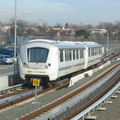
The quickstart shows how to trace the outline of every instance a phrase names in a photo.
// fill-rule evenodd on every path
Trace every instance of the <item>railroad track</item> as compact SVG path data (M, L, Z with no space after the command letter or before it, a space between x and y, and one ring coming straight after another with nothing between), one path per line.
M59 118L65 120L69 120L69 119L83 110L87 107L89 106L98 99L109 90L111 89L111 87L115 85L118 80L119 82L120 76L120 70L118 70L116 73L118 77L114 76L114 75L109 78L110 80L105 81L105 84L101 83L101 86L96 90L92 92L88 95L83 98L79 101L80 102L79 104L77 103L79 102L73 104L76 106L80 106L79 111L76 111L76 107L73 108L75 109L72 109L72 111L75 110L74 113L69 113L68 115L64 116L65 111L67 113L65 110L69 108L69 107L68 107L63 110L62 109L63 113L61 112L60 111L60 116L57 112L56 118L59 119ZM90 88L90 86L92 86L97 82L99 85L98 81L101 81L102 78L103 80L105 76L112 73L110 72L118 68L119 69L118 66L120 66L119 62L118 64L114 66L101 75L97 78L96 79L89 82L81 87L77 90L66 96L65 96L62 98L40 109L21 118L19 119L21 120L25 120L34 119L35 117L40 115L41 117L37 118L40 119L46 119L45 115L46 116L48 116L44 113L48 112L49 115L49 112L52 113L54 111L53 108L58 108L56 107L61 105L70 99L74 96L78 95L78 93L80 94L81 92L86 90L86 88L90 91L88 88ZM56 115L51 116L53 117L48 118L46 118L50 120L54 119L54 116ZM70 105L71 109L72 107ZM43 117L41 116L44 115ZM61 118L59 117L62 116ZM49 111L53 111L51 112Z
M19 94L21 93L29 90L28 88L23 88L23 84L19 84L17 85L16 85L6 88L0 90L0 99L3 99L14 95Z
M22 84L17 84L19 85L15 85L7 88L0 89L0 95L3 95L9 92L16 91L14 90L21 89L22 88Z
M14 105L21 102L29 99L34 97L35 95L35 91L33 90L31 90L27 88L19 91L16 91L12 93L7 94L2 96L0 96L0 109L2 109L8 107L12 105ZM60 88L61 87L65 85L69 85L69 80L67 79L68 80L64 80L64 81L59 83L52 88L44 89L46 90L38 89L37 94L38 95L42 94L51 90ZM7 97L10 97L10 99L8 98L7 100ZM28 92L27 94L26 92L27 90ZM14 97L15 94L17 96ZM20 93L20 97L19 95ZM25 95L24 93L25 92ZM13 96L13 99L12 97Z
M88 95L85 99L84 97L84 102L86 99L87 102L82 106L78 109L66 116L61 120L68 120L72 118L76 115L78 114L91 105L96 101L98 100L112 88L120 79L120 73L117 74L118 77L115 76L117 75L113 76L113 77L110 81L109 85L107 85L109 81L105 81L107 82L99 87L101 88L95 89L97 90L92 93L90 93L90 95ZM84 116L87 118L86 116L89 116L89 113L85 116L84 114ZM96 93L95 97L94 95L93 97L92 94L93 94ZM81 120L83 117L82 115ZM92 96L93 98L90 97Z
M119 107L117 105L115 107L114 103L112 106L111 103L112 105L112 101L114 98L114 101L117 97L117 96L119 97L118 93L119 95L120 93L120 82L118 82L115 86L114 85L112 89L111 89L99 99L93 103L93 104L89 106L81 112L76 115L69 120L79 120L77 119L82 120L92 120L90 119L94 120L97 119L97 116L99 120L107 120L111 118L111 120L115 119L114 118L114 116L112 114L115 113L112 108L113 107L115 111L116 110L117 111L116 107L117 106L118 108L118 114L119 112ZM106 109L105 105L107 105L107 108L109 104L109 108L111 106L111 109L109 109L109 111L106 116L106 112L107 112ZM95 112L99 112L100 111L102 111L102 113L100 112L100 113L96 115ZM106 111L104 115L104 117L101 115L103 115L103 111ZM117 117L116 115L116 119L120 119L119 118L118 116L120 116L119 114ZM111 114L112 112L111 116L110 118L110 112ZM118 103L119 105L119 102Z
M34 92L33 94L28 97L29 96L23 97L23 98L16 101L13 101L6 105L1 106L0 105L1 109L15 104L28 99L32 97L34 97ZM43 93L48 92L50 90L52 90L52 88L48 88L50 89L47 89L43 91L38 92L37 94L39 95ZM115 54L114 55L113 53L114 57L119 56L119 53ZM65 84L68 84L69 83L69 79L66 83L65 81ZM59 86L54 86L54 88L57 88ZM59 83L59 84L63 84L64 86L64 83ZM25 119L23 118L25 117L21 118L21 119ZM112 56L112 54L109 55ZM85 88L87 87L86 85ZM109 58L111 58L110 56ZM95 84L94 82L93 84ZM33 116L32 118L34 118ZM107 57L108 57L108 56L107 55ZM112 59L113 59L113 58L112 57ZM115 59L116 59L116 58L115 57ZM89 85L90 85L90 84L89 83ZM44 108L44 107L43 106L43 108ZM49 109L50 109L50 108L49 107ZM30 116L30 118L31 118L31 117Z
M117 51L116 51L109 53L104 56L103 55L101 62L102 60L102 63L112 60L116 60L118 56L120 59L120 54L119 50Z

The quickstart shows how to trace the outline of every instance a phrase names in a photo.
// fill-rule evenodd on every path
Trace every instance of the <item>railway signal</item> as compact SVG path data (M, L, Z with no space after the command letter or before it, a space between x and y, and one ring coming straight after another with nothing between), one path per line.
M33 86L35 86L35 98L34 102L31 103L34 104L38 103L37 100L37 86L41 85L40 84L40 80L36 79L33 79Z
M33 86L39 86L40 84L40 80L36 79L33 79Z

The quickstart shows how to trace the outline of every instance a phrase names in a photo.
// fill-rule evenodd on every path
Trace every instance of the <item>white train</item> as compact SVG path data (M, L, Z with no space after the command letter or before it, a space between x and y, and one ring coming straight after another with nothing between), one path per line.
M39 39L35 39L37 40L32 40L24 44L20 47L20 61L19 65L20 73L20 77L24 80L25 80L29 83L36 79L40 80L40 84L44 86L48 85L48 83L52 83L58 80L60 77L65 76L80 70L85 69L100 62L101 61L101 57L104 53L104 48L100 45L94 42L82 42L62 41L58 41Z

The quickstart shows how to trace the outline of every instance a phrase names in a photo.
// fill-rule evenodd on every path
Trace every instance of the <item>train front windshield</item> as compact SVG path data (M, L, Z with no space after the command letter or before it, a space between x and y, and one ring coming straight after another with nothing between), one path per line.
M47 59L48 53L49 50L45 48L37 47L33 47L35 48L30 48L27 50L28 54L28 62L36 62L45 63Z

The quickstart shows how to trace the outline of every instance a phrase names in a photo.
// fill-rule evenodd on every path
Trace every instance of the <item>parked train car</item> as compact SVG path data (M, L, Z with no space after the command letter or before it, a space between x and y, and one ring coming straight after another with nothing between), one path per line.
M100 45L94 42L80 42L62 41L63 42L58 41L39 39L35 39L37 40L32 40L24 44L20 47L20 61L19 65L20 73L20 77L28 83L30 83L35 79L36 79L40 80L40 84L44 86L46 86L58 80L60 77L65 76L80 70L85 69L91 66L100 62L101 61L101 57L104 52L103 47Z

